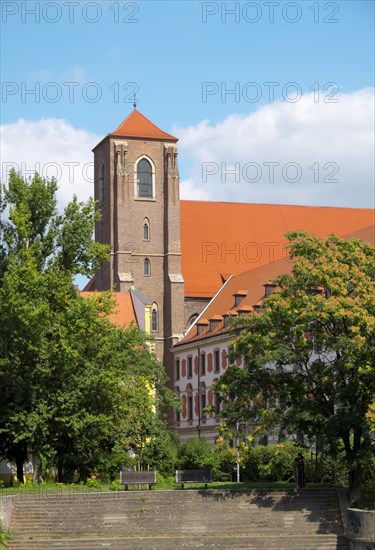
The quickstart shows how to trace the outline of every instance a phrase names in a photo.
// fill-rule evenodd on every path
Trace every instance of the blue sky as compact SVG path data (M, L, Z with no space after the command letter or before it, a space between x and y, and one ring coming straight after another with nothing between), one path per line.
M91 148L106 134L116 128L132 109L131 92L137 90L140 110L161 128L179 137L182 198L366 207L373 205L373 166L374 2L365 0L299 1L150 1L131 2L110 0L86 1L2 1L1 5L2 29L1 77L2 81L1 118L2 130L1 153L3 162L25 169L29 173L35 168L53 163L63 168L59 178L61 204L65 204L74 192L84 199L92 193L92 180L84 176L87 164L92 160ZM79 164L80 168L72 177L66 175L65 161ZM271 178L265 163L278 163L275 178ZM293 179L293 166L301 172ZM2 170L2 178L6 179L7 168ZM237 171L231 180L227 173Z
M202 103L202 82L224 83L229 91L239 81L241 89L247 82L281 82L276 89L276 97L281 97L282 83L297 82L304 92L315 83L336 82L345 93L373 85L374 47L373 25L374 17L374 2L365 0L326 2L276 2L274 8L274 22L270 24L270 6L265 2L257 2L258 9L249 6L250 2L151 1L129 2L115 1L89 2L81 1L78 7L72 2L60 2L60 11L48 0L29 2L2 2L2 80L33 88L38 81L41 86L51 82L58 82L63 92L61 100L54 103L43 100L42 93L38 104L30 94L23 103L21 93L7 96L7 102L2 104L2 123L14 122L20 117L34 120L43 117L66 118L71 124L103 135L118 125L129 111L131 104L116 102L114 90L132 82L138 87L139 108L164 128L170 129L174 123L185 127L207 118L214 123L233 113L248 113L267 100L268 96L264 88L260 102L250 103L242 98L237 104L233 95L222 102L219 93L208 97L207 102ZM93 100L99 88L83 89L88 82L97 82L102 93L101 99L94 104L84 100L86 90ZM63 82L79 82L74 89L74 101L69 103L68 88ZM40 12L40 22L36 21L37 15L30 13L34 8ZM121 91L118 99L124 100L127 92ZM51 87L47 92L53 97L55 90ZM237 8L237 16L228 12ZM300 16L299 22L289 22ZM114 22L119 17L127 21ZM299 5L300 13L292 4Z

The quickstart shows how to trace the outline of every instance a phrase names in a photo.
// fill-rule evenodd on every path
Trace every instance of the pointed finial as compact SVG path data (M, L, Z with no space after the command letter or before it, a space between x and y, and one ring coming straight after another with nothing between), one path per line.
M134 94L133 101L134 101L133 104L134 109L138 108L137 107L138 99L136 98L136 94Z

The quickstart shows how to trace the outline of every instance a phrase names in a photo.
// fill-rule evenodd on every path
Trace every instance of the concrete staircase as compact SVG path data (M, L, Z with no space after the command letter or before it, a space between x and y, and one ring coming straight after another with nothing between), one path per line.
M76 493L23 495L17 499L11 525L12 539L8 546L9 550L26 549L47 550L57 548L90 550L98 548L164 550L183 548L225 549L294 550L349 550L343 531L336 490L312 490L306 489L298 493L291 490L275 491L254 490L232 491L204 490L152 491L138 491L82 494Z

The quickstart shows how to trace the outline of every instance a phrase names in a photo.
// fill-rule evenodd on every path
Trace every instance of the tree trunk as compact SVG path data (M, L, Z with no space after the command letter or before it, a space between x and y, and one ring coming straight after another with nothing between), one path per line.
M361 468L357 466L351 468L349 475L349 494L350 504L358 503L361 499L362 490L361 492L362 471ZM353 443L351 455L355 457L359 455L361 448L362 430L356 430L353 434ZM346 450L347 452L347 448L345 445ZM348 457L348 451L347 454Z
M58 464L57 467L57 480L60 484L62 482L63 474L63 469L61 464Z
M41 460L39 456L40 455L34 454L32 455L33 471L33 483L37 483L39 484L43 482L42 476L41 465Z
M362 493L361 486L361 477L360 473L358 469L352 469L349 473L349 499L351 505L358 503L360 501Z
M24 483L23 470L24 458L24 454L21 449L16 449L15 454L15 459L17 471L17 478L19 482L23 484Z

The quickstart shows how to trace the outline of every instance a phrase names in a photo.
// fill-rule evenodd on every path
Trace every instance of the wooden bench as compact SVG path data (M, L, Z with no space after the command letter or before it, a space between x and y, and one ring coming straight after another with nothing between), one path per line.
M180 483L183 490L185 483L204 483L207 490L207 484L213 482L212 474L212 470L176 470L176 483Z
M125 490L128 490L128 485L133 485L137 484L142 485L148 485L150 490L151 490L152 485L156 484L156 471L120 471L120 484L123 484L125 486Z

